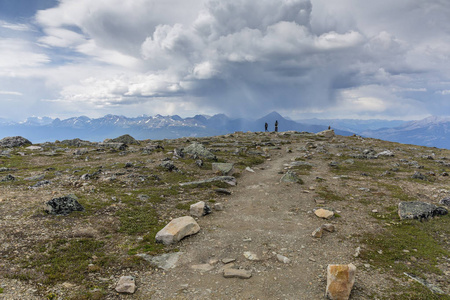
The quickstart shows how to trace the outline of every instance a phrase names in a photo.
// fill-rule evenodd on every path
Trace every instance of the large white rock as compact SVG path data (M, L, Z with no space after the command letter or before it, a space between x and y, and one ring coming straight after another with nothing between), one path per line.
M193 218L189 216L184 216L186 217L182 217L174 219L169 223L162 229L157 233L155 238L157 242L160 242L166 245L172 244L178 242L183 238L190 235L198 233L200 229L200 227L197 223Z
M345 300L349 299L350 294L355 281L356 267L351 263L347 265L334 265L332 264L327 266L327 277L326 298L333 300Z
M190 208L190 215L196 217L201 217L210 213L211 213L211 210L209 206L203 201L200 201L196 203L191 205Z

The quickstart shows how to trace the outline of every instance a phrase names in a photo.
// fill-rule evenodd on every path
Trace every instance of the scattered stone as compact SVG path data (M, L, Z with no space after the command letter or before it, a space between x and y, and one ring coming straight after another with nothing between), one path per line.
M45 176L44 174L39 174L41 175L37 175L24 178L24 180L29 181L34 181L43 180Z
M110 142L106 143L101 143L97 144L102 148L105 148L119 151L123 151L127 149L128 147L128 145L123 143L119 143Z
M203 201L200 201L196 203L191 205L190 208L190 213L192 216L199 217L204 216L211 213L211 210L209 206Z
M137 254L136 256L142 257L144 259L149 262L154 266L167 271L168 270L174 268L176 265L183 252L176 252L172 253L168 253L156 256L152 256L147 254Z
M326 231L330 232L330 233L335 231L335 226L332 224L324 224L320 227Z
M327 270L327 280L326 295L328 299L335 300L342 300L349 299L349 297L355 281L355 276L356 268L352 263L347 265L328 265Z
M325 130L315 134L318 136L321 136L327 138L331 138L335 136L335 133L333 129L327 129L329 130Z
M245 251L247 252L243 252L245 253L243 254L245 258L252 261L256 261L259 260L259 257L254 253L250 251Z
M143 154L150 154L155 151L158 150L164 150L164 147L158 144L152 144L150 143L141 149Z
M175 243L179 241L183 238L190 235L198 233L200 231L200 227L192 217L188 216L178 218L174 219L170 222L162 229L157 233L155 238L157 242L164 243L162 244L169 245Z
M160 166L169 171L175 171L179 169L174 165L173 161L169 160L167 160L163 161L160 165Z
M122 276L117 284L115 289L118 293L122 293L133 294L135 291L136 290L135 279L133 276Z
M232 175L233 171L233 168L234 164L232 163L212 163L212 171L213 171L222 175Z
M40 181L35 184L34 185L29 187L30 188L36 188L47 185L51 184L51 181L47 180L42 180L44 181Z
M138 141L128 134L124 134L126 135L123 135L111 140L111 142L118 143L122 143L127 145L134 144L138 145L139 143Z
M415 201L413 202L400 202L398 206L398 213L401 219L427 219L435 216L448 214L448 212L445 208L423 202Z
M88 150L86 149L78 149L74 151L73 154L74 155L79 156L84 155L88 153Z
M232 186L235 186L236 184L236 178L232 176L218 176L209 179L196 181L181 183L178 185L182 186L195 185L199 185L207 183L222 182L226 183Z
M295 183L302 183L302 181L297 175L297 174L291 171L287 171L286 174L285 174L281 177L280 182Z
M249 270L238 269L226 268L224 271L223 276L226 278L234 278L247 279L251 278L252 274L253 273Z
M215 203L214 205L214 209L217 211L223 211L224 208L222 203Z
M16 179L13 175L9 174L7 175L0 180L0 182L7 182L16 180Z
M361 248L362 247L358 246L355 251L354 255L353 256L357 258L358 257L359 257L361 252Z
M332 167L338 167L339 165L339 163L335 161L333 161L329 163L329 166Z
M326 209L320 208L316 210L315 209L314 213L317 217L326 219L330 219L334 216L334 212Z
M54 198L51 200L45 203L45 207L44 210L48 213L54 215L67 215L74 211L84 211L84 207L78 202L78 198L74 195L68 195L62 197Z
M214 191L219 194L230 195L232 194L231 191L228 190L223 188L216 188Z
M200 264L198 265L192 265L191 268L198 271L202 272L206 272L210 271L214 269L214 266L213 266L209 264Z
M444 206L450 207L450 198L443 198L445 199L441 199L439 202L439 204L446 205Z
M39 146L29 146L24 149L26 149L32 151L39 151L43 150L43 148Z
M26 145L31 145L32 143L28 140L20 136L16 136L14 137L6 137L0 140L0 147L9 148L20 147Z
M223 260L222 258L222 263L227 264L231 263L236 261L236 259L232 258L224 258Z
M195 162L198 167L202 167L203 165L203 161L201 160L196 160Z
M423 285L429 289L434 293L439 294L444 294L446 293L439 288L428 282L420 278L414 276L405 272L404 273L405 275L417 282Z
M1 167L0 170L0 172L3 172L12 171L12 169L5 167Z
M415 171L415 172L411 177L412 179L427 180L426 176L422 174L419 172Z
M215 155L209 150L207 149L201 144L195 142L183 149L184 152L195 159L200 158L215 160L217 159Z
M383 151L377 154L377 157L381 157L379 156L384 157L382 156L387 157L393 157L394 155L394 153L393 152L389 150L384 150L386 151Z
M251 168L247 166L245 169L247 171L253 173L255 173L255 171Z
M304 166L313 167L313 164L309 163L310 162L300 161L295 161L291 162L285 165L285 166L293 168L291 167L297 167Z
M321 227L319 227L312 232L312 236L316 238L321 238L323 234L323 228Z
M288 258L280 254L277 254L276 256L278 261L282 263L287 264L291 262L292 261Z

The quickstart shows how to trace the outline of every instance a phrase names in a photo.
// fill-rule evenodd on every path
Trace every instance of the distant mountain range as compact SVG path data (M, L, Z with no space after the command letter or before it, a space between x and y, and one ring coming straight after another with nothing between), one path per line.
M220 135L240 131L264 131L264 123L268 123L269 131L273 131L275 120L279 121L279 131L303 131L316 133L324 130L331 126L338 135L350 135L357 134L362 136L375 138L407 144L412 144L450 149L450 118L438 117L431 117L418 121L404 122L406 121L339 119L308 119L295 121L285 118L275 111L257 120L241 118L233 119L221 113L213 116L197 115L193 117L183 118L177 115L169 116L156 115L152 116L143 115L138 117L129 117L114 115L109 115L99 118L91 118L83 116L64 119L44 117L31 117L22 122L14 122L4 119L0 119L0 137L20 135L25 137L35 143L76 138L92 141L102 141L108 138L114 138L124 134L129 134L138 139L169 139L193 136L198 137Z
M373 130L362 131L361 135L385 140L407 144L419 145L431 147L445 148L450 149L450 117L437 117L433 116L417 121L407 122L399 126L391 128L384 128Z
M190 136L209 136L220 135L240 131L264 131L264 125L266 121L273 132L275 120L279 121L279 131L286 131L293 130L297 131L318 132L325 130L328 126L320 125L305 124L286 119L275 111L257 120L245 119L232 119L223 114L219 114L212 116L197 115L193 117L183 118L177 115L171 116L148 116L144 115L132 118L123 116L109 115L99 118L91 118L84 116L70 118L62 120L58 118L54 119L46 117L31 117L23 122L16 123L0 119L0 137L19 135L23 136L35 143L76 138L92 141L102 141L107 138L113 138L127 133L138 139L169 139ZM352 132L336 129L336 133L342 135L352 135Z

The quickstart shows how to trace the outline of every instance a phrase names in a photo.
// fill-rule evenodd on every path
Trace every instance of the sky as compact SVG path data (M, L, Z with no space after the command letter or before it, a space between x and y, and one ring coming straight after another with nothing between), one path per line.
M409 120L420 119L431 115L450 116L450 0L384 0L372 1L350 0L126 0L0 0L0 118L20 121L30 116L46 116L64 118L83 115L96 118L108 114L132 116L161 114L187 116L224 113L231 117L260 117L274 110L295 120L314 117L321 118L396 119Z

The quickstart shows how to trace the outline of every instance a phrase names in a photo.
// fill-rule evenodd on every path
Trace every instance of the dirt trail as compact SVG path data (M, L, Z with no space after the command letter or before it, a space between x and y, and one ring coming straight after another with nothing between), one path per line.
M341 220L326 221L317 218L311 212L315 205L312 192L308 189L314 185L316 176L322 175L321 168L327 168L323 159L311 160L314 167L309 175L301 176L305 185L280 183L281 173L286 163L290 162L294 154L278 151L270 160L254 169L255 173L247 172L238 181L238 186L232 190L234 194L222 198L225 209L202 218L198 221L202 229L200 233L181 241L180 249L183 253L177 267L166 272L161 271L141 278L139 295L145 298L151 295L153 299L323 299L326 283L326 267L328 263L348 263L352 261L353 247L349 246L339 231L334 233L327 233L320 239L313 238L311 234L314 229L325 223L342 224ZM236 259L233 266L252 271L252 277L248 279L224 278L222 272L224 258ZM209 264L213 266L212 270L203 272L193 269L192 265ZM258 260L252 261L243 256L247 250L257 254ZM277 260L276 254L280 254L290 259L290 263L285 264Z

